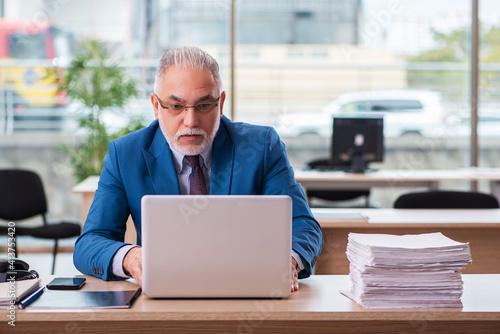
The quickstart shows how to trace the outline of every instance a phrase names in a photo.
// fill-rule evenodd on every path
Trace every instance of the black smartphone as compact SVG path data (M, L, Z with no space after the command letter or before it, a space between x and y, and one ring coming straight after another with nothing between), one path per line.
M48 289L57 290L76 290L81 288L84 284L86 279L84 278L55 278L46 286Z

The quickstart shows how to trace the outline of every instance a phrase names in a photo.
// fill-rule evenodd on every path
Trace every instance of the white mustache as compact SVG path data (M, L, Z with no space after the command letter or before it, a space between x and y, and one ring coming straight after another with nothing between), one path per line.
M186 135L199 135L203 136L204 139L206 139L208 135L207 134L204 130L197 128L186 128L176 133L175 138L177 141L181 136Z

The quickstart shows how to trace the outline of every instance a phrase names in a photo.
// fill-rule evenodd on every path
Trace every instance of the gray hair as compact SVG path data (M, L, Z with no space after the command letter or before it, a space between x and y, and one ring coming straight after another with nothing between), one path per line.
M217 62L213 57L203 50L194 46L183 46L178 48L169 50L164 54L160 60L155 77L154 90L155 94L159 94L159 90L164 78L166 72L171 66L175 66L181 68L197 69L201 71L207 68L211 71L214 79L219 89L222 89L222 83L219 72L219 66Z

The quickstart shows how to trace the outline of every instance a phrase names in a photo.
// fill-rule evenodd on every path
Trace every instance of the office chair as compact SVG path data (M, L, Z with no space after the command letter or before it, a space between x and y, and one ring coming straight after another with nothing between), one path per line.
M417 192L404 194L398 197L394 203L393 207L399 209L481 209L500 208L499 203L496 197L485 193L461 191L428 191L426 192Z
M52 274L54 274L57 251L58 251L58 239L69 238L79 236L81 231L80 224L76 221L64 221L57 223L48 223L46 218L47 208L47 203L42 182L39 176L32 171L12 169L0 170L0 219L15 223L15 236L26 235L43 239L54 239ZM34 227L23 227L19 221L36 216L41 214L43 225ZM0 230L0 234L8 234L8 227L4 226ZM19 240L16 239L14 250L15 255L17 258L17 245Z
M355 199L363 197L365 198L365 204L361 207L370 207L369 197L370 193L370 189L362 190L346 190L342 189L330 190L312 190L306 189L306 194L310 206L315 206L311 204L313 198L321 199L334 202L341 201L346 201ZM307 169L312 170L324 170L329 168L329 161L325 159L318 159L307 163ZM344 167L348 168L351 164L347 164L344 166L333 166L338 168Z

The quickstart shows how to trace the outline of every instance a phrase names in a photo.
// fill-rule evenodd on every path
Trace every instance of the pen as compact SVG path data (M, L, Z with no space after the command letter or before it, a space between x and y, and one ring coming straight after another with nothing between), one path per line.
M24 308L28 306L28 305L39 297L43 292L45 288L46 287L42 287L35 291L34 293L27 297L19 303L20 308Z
M141 294L142 290L141 288L138 288L134 294L130 299L127 304L128 307L130 308L137 297Z

